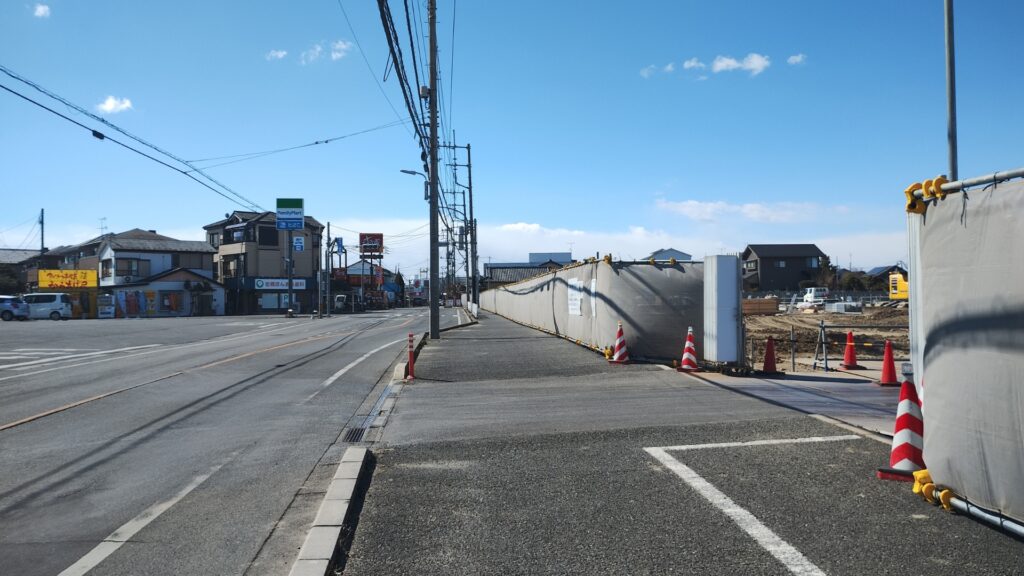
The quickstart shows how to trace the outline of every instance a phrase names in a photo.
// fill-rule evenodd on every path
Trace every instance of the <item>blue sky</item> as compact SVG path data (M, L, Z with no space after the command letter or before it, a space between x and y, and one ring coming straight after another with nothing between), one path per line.
M864 268L906 258L902 187L947 171L942 1L619 2L438 0L446 121L460 144L472 143L481 261L524 261L528 251L573 251L577 257L609 252L621 258L639 258L670 245L698 256L739 251L748 243L815 242L841 264ZM379 88L388 54L376 2L343 0L351 30L336 0L294 2L153 2L49 0L41 3L10 0L0 3L0 64L183 158L191 160L293 146L394 123L405 108L393 73ZM0 92L1 247L39 246L34 220L45 207L47 246L83 241L98 234L102 217L111 232L143 227L181 238L202 238L202 226L239 207L181 175L113 145L6 92ZM427 265L426 216L421 180L398 171L421 168L419 151L406 126L394 126L326 144L210 169L209 174L269 210L277 197L304 197L308 214L327 222L351 244L356 230L395 236L385 265L414 271ZM967 177L1021 166L1022 76L1013 73L1024 43L1014 26L1024 15L1020 2L960 0L956 15L960 173ZM95 123L4 75L0 82L91 126ZM404 35L403 3L391 1L396 23Z

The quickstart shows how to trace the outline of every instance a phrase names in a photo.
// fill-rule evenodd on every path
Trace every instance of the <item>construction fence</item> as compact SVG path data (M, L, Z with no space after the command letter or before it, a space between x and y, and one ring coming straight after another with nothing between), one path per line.
M614 343L618 321L622 323L630 357L661 361L679 360L684 345L688 327L693 327L698 353L703 349L703 311L704 265L699 262L664 263L595 261L572 265L551 273L481 293L480 308L532 327L566 338L595 349L602 349Z
M1024 184L1019 179L1008 183L996 175L974 180L974 189L958 193L955 187L924 184L924 198L914 201L914 186L907 189L908 228L911 248L910 279L911 350L915 381L924 416L924 461L936 484L952 489L959 497L1022 522L1024 515L1024 369L1024 209Z

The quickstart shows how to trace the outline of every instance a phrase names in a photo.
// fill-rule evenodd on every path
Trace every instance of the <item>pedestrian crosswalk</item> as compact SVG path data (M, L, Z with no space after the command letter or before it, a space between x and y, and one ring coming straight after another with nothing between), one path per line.
M151 348L159 346L155 344L150 345L134 346L111 349L100 349L90 348L86 349L56 348L22 348L0 351L0 370L11 370L16 371L33 369L45 365L50 365L65 362L82 361L119 353Z
M15 360L25 360L40 359L79 353L99 351L96 349L82 349L60 348L19 348L14 350L0 351L0 363Z

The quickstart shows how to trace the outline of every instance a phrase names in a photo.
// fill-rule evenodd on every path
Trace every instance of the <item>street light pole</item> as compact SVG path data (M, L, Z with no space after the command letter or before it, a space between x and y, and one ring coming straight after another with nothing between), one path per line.
M430 300L429 337L434 340L440 339L439 317L440 313L439 300L440 292L439 287L438 206L438 113L437 67L436 7L436 0L428 0L428 15L430 40L429 51L429 66L430 80L429 84L430 128L430 282L429 290Z
M949 180L958 181L958 166L956 104L955 71L954 42L954 27L953 0L945 0L945 28L946 62L947 106L947 124L948 128Z

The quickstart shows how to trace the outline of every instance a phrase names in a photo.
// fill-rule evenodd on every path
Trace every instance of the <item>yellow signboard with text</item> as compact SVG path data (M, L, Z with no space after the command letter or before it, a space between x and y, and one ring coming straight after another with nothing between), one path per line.
M47 288L94 288L98 286L96 270L48 270L44 269L39 271L38 276L38 286L40 289Z

